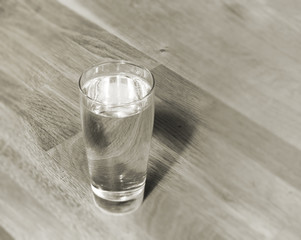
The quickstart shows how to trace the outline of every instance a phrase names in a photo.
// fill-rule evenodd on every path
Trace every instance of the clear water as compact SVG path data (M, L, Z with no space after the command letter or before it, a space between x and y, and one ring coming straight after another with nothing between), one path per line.
M84 136L89 164L89 170L91 178L92 189L95 195L107 201L106 204L102 204L102 208L108 208L108 211L120 210L120 206L116 202L123 202L130 201L138 197L142 197L145 183L148 158L153 125L153 115L154 108L152 102L144 100L134 103L132 102L143 99L152 87L143 79L132 76L120 74L96 78L89 81L83 86L84 93L93 100L87 102L87 104L82 104L82 119ZM107 204L111 201L115 202L113 205Z

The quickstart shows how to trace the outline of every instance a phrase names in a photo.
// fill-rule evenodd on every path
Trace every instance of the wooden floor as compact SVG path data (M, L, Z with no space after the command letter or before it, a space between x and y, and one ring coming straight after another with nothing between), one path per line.
M132 239L273 240L301 240L301 32L301 1L257 0L251 1L221 0L154 1L126 0L114 1L76 0L43 1L25 0L7 0L0 3L0 239ZM92 64L109 59L127 59L142 64L151 70L156 80L156 113L145 198L142 206L136 213L117 217L103 214L94 205L90 188L80 123L78 81L81 72Z

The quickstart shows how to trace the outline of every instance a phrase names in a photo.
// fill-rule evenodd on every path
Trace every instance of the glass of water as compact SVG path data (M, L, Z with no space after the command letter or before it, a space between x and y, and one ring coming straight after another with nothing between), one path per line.
M96 205L106 212L115 213L124 213L133 211L141 205L143 199L150 145L153 127L154 115L154 80L150 71L142 66L126 61L121 60L100 63L83 72L79 80L81 117L83 133L87 156L92 189Z

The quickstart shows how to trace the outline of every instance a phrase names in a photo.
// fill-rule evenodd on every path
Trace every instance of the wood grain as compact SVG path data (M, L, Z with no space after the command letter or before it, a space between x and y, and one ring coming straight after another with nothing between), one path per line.
M0 235L1 239L6 240L13 240L12 236L4 229L1 227L0 228Z
M92 14L96 18L95 22L100 26L114 33L140 50L220 99L237 110L300 149L300 107L295 103L300 101L300 44L300 20L296 11L300 5L297 0L292 0L289 5L276 1L233 1L200 1L190 0L184 4L180 1L173 1L172 4L165 1L150 2L146 1L122 1L112 5L110 1L104 1L100 4L92 0L85 1L77 0L60 1L81 15L89 19Z
M232 240L236 239L291 240L300 239L301 209L301 150L300 71L300 4L297 0L282 1L237 1L233 0L199 1L192 0L186 1L125 1L66 0L52 1L0 1L0 230L0 239L181 239ZM92 64L108 59L125 59L141 63L150 69L156 80L155 119L144 203L135 213L119 217L102 214L94 205L88 177L87 163L80 124L77 81L82 71Z

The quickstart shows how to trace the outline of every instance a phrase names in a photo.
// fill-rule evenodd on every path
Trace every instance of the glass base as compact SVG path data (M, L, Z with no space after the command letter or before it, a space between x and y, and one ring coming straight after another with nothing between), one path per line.
M99 207L103 212L111 214L123 214L130 213L134 211L139 208L139 207L142 203L144 195L144 185L134 190L124 191L105 191L98 188L95 188L92 184L91 186L94 197L94 201L97 207Z

